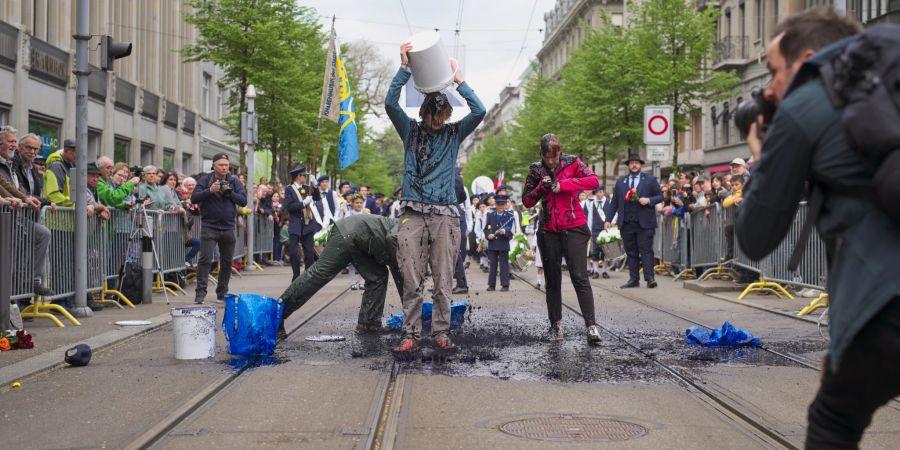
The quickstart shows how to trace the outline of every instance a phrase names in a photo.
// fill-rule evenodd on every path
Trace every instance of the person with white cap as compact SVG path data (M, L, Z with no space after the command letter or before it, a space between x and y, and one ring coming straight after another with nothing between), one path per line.
M743 177L744 185L746 185L750 178L750 173L747 164L745 160L741 158L736 158L731 161L730 165L732 177L737 176Z

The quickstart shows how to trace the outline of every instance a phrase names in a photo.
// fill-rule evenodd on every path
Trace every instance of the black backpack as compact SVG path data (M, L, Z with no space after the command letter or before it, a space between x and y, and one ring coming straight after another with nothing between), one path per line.
M817 72L833 105L841 111L841 123L848 145L863 156L874 171L872 198L883 211L896 222L900 222L900 184L890 176L900 174L900 26L887 24L873 27L861 34L835 44L840 50L829 60L820 62ZM791 257L788 267L792 272L797 267L813 225L818 216L823 200L822 190L814 186L809 201L809 213ZM805 77L795 81L800 84L809 78Z
M900 222L900 183L890 176L900 174L900 98L900 25L880 25L867 30L853 40L827 65L820 66L820 73L827 91L835 107L842 110L841 119L843 131L850 147L863 155L875 171L873 187L875 199L883 210L893 219Z

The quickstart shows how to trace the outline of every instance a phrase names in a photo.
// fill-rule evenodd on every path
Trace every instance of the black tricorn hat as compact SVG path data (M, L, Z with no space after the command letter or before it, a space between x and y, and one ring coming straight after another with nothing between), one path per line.
M308 176L308 173L306 167L302 166L298 166L293 169L289 172L293 180L293 178L295 178L300 175L307 176Z

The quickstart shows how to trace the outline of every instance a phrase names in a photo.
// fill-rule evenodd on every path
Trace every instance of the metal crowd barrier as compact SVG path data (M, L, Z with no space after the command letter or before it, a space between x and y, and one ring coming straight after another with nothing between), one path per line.
M267 216L256 214L255 217L255 227L254 254L262 255L265 254L271 254L273 251L274 220L269 220Z
M68 297L74 295L74 270L64 270L74 267L74 250L75 212L74 208L56 208L44 207L41 212L41 223L50 229L51 233L48 278L47 286L54 291L55 295L45 299L50 300ZM100 219L96 214L87 218L87 293L102 291L105 277L102 256L107 250Z
M779 297L794 298L783 286L791 286L816 289L824 291L827 285L827 261L825 244L815 231L811 235L796 272L788 270L789 260L807 217L807 206L804 201L799 207L786 236L773 252L758 261L751 260L743 251L734 236L734 219L737 208L722 208L714 204L709 210L708 215L700 211L693 213L690 225L690 254L692 266L719 264L717 268L708 270L700 279L705 279L711 275L727 275L734 279L734 275L722 269L723 264L729 261L733 267L738 267L758 273L759 280L749 285L738 298L742 299L752 292L769 292ZM827 294L822 294L801 311L801 315L809 313L816 309L827 306Z
M11 300L19 300L32 297L34 277L33 257L34 239L33 229L37 214L36 210L26 207L20 208L0 207L0 212L8 212L12 214L12 254L11 258L12 264Z
M235 242L233 258L234 261L241 261L246 255L245 243L246 241L246 217L239 215L236 220L235 235Z

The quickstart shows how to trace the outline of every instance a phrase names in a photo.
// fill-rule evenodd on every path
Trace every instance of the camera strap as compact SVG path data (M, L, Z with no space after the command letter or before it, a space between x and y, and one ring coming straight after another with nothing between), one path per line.
M797 270L801 259L805 251L814 225L820 213L824 198L822 189L813 184L812 189L808 203L808 213L799 234L798 239L791 254L788 265L788 270L793 273Z

